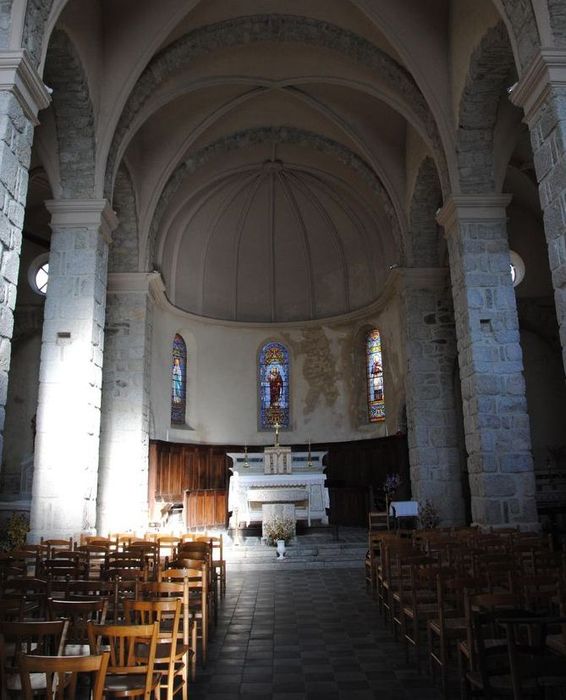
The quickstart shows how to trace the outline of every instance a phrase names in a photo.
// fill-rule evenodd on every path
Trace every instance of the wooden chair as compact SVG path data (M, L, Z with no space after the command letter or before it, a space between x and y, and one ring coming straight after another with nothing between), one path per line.
M163 563L167 557L170 561L177 557L177 548L181 541L181 538L176 536L161 536L157 538L159 562Z
M511 680L507 661L507 646L504 629L497 625L497 620L505 616L510 617L523 613L521 596L510 593L482 593L475 595L467 595L465 601L466 627L466 639L459 643L457 648L460 674L462 698L469 698L471 694L483 694L486 698L497 697L497 693L509 693L511 686Z
M140 697L146 700L159 697L160 673L153 670L158 636L158 622L150 625L97 625L89 622L87 628L91 654L98 654L109 649L110 657L104 687L104 697Z
M92 700L102 700L105 680L109 659L109 653L105 652L99 655L77 656L56 656L22 655L19 663L22 692L24 700L35 700L34 680L41 676L45 678L45 688L42 694L47 700L75 700L77 691L77 681L80 673L88 673L94 676L91 696Z
M188 683L188 669L190 668L191 676L194 681L196 674L197 624L191 622L189 603L189 582L188 577L184 576L181 581L178 576L173 580L141 583L136 592L136 599L149 599L153 600L164 599L169 600L178 598L181 602L181 618L178 633L177 645L187 651L183 660L187 674L186 682ZM184 572L172 572L181 576L182 578Z
M78 546L76 546L75 551L80 552L85 556L85 578L94 579L100 578L102 569L106 558L106 554L110 551L109 547L105 544L88 543Z
M70 656L88 654L90 649L87 631L87 622L105 623L108 606L108 600L103 598L84 601L53 599L48 600L48 612L51 620L66 619L70 622L63 654Z
M190 562L198 560L206 562L209 578L208 590L209 596L209 606L211 614L211 619L217 625L218 597L218 580L216 574L216 570L213 565L213 549L209 537L204 537L201 539L197 538L196 540L179 544L177 554L177 559L172 562L167 562L166 568L177 568L190 567Z
M13 621L0 623L0 678L2 698L14 697L21 698L22 687L19 671L19 660L23 654L54 655L62 655L69 623L65 620L49 621ZM34 679L35 690L45 690L45 676L39 676Z
M465 611L465 599L466 595L476 594L484 590L485 583L480 579L469 576L462 576L452 570L440 571L437 575L436 581L437 597L437 615L428 620L427 629L429 672L434 681L439 670L440 674L441 688L444 698L448 696L448 668L450 660L455 658L457 644L466 638L468 629Z
M399 589L399 612L401 639L404 644L406 657L408 661L409 649L414 648L417 668L420 668L422 640L426 633L427 621L438 615L438 608L436 590L436 579L439 569L438 564L428 561L420 561L416 557L409 566L409 585L407 589L402 585Z
M158 639L155 656L155 669L162 672L162 677L159 688L165 690L167 700L173 700L174 696L181 691L183 700L187 700L187 660L189 648L179 644L179 633L182 605L182 601L178 598L161 598L152 600L129 600L125 602L125 615L127 624L150 624L157 622L159 626Z
M2 597L6 599L23 599L28 603L33 603L36 607L38 618L46 618L46 611L47 599L51 590L51 585L49 581L33 577L20 577L10 579L4 582L2 589Z
M380 531L386 531L390 530L389 515L388 511L370 511L368 514L368 525L369 533Z
M215 577L218 583L221 597L225 597L226 587L226 561L224 560L223 549L223 538L222 533L216 536L212 535L205 536L210 544L212 556L211 565L215 573Z
M51 558L56 551L72 551L73 547L73 541L72 537L65 539L45 539L41 536L40 544L48 547L48 558Z
M196 639L200 641L202 666L206 668L209 627L210 621L210 605L208 564L201 560L185 560L187 565L182 568L168 569L159 572L160 581L188 581L189 589L189 614L191 623L196 627ZM197 646L195 642L193 649L195 656L195 664L197 657Z
M498 623L505 628L509 658L509 667L514 700L522 700L528 696L547 697L546 691L566 688L566 657L553 653L546 642L553 629L566 626L566 617L548 616L538 617L506 618Z

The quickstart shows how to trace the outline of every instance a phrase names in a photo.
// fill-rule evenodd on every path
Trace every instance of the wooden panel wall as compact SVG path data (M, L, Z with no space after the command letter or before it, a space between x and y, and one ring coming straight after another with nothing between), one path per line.
M382 507L382 485L386 475L393 472L399 473L404 483L396 497L401 500L410 498L409 464L406 436L397 435L385 438L337 443L320 443L311 445L313 450L328 451L326 462L327 484L330 490L331 506L330 519L334 524L367 526L367 511ZM185 503L185 492L202 492L202 498L207 499L203 491L212 490L227 493L229 474L227 453L243 451L243 446L233 445L191 445L152 441L150 445L149 484L149 500L151 519L159 522L162 505L166 503ZM204 505L190 504L194 514L201 513ZM307 445L295 445L295 450L307 450ZM249 451L254 451L254 446L248 446Z

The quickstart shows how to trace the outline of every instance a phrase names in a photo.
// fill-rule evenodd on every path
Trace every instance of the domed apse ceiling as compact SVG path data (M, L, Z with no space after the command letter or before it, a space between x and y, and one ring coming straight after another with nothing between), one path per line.
M364 182L346 179L348 169L337 164L332 173L324 169L330 159L309 152L307 160L297 147L266 143L253 149L253 162L237 163L242 157L223 159L221 176L212 162L206 173L194 173L195 191L184 203L161 242L162 271L172 303L189 312L218 319L253 322L282 322L324 318L348 313L366 306L375 300L381 288L379 279L394 259L394 245L385 246L379 229L387 226L381 214L369 205L376 197Z

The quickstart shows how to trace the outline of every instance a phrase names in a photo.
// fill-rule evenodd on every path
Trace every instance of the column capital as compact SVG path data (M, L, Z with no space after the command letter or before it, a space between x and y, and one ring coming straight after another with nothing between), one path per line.
M511 91L509 96L511 101L517 106L523 108L526 121L530 124L535 118L541 106L546 99L551 89L557 87L566 87L566 51L553 48L541 48L539 52L534 59L517 84Z
M111 243L111 233L117 228L119 220L106 199L98 200L94 199L90 200L60 199L62 200L47 200L45 205L51 215L50 227L65 228L89 228L98 227L101 234L107 242Z
M45 86L37 71L30 61L27 51L20 49L16 50L0 50L0 91L7 91L13 93L27 118L35 125L39 124L37 117L38 112L48 106L51 100L49 89Z
M456 230L460 223L485 223L506 220L507 216L506 210L512 199L512 195L506 194L477 194L472 195L452 195L437 213L436 217L437 221L445 230L445 236Z
M119 294L124 293L151 293L157 285L158 289L162 284L162 280L159 272L154 271L152 272L117 272L108 274L107 291L111 293Z

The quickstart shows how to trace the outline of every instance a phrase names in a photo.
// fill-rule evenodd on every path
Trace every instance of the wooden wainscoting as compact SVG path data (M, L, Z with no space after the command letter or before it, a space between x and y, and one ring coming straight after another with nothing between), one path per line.
M225 489L204 489L200 490L187 491L185 495L184 504L185 525L188 530L192 529L223 528L227 526L227 495Z

